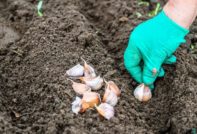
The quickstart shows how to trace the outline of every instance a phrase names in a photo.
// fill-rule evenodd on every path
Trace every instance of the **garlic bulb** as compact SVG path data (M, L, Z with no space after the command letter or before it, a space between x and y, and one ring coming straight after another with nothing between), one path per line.
M111 106L115 106L117 104L118 100L118 98L116 94L111 90L106 90L103 98L103 102L105 102L111 105Z
M82 105L82 103L81 98L77 97L76 98L72 103L72 111L76 114L77 114L81 111Z
M66 75L70 77L79 77L83 76L84 72L84 67L79 64L76 65L68 70L66 71Z
M88 91L91 91L91 88L88 86L84 84L75 82L73 80L69 79L67 80L70 80L72 83L72 87L74 91L80 95L81 95Z
M100 100L100 97L98 93L94 92L86 92L83 94L82 103L82 108L81 112L84 112L88 109L94 107L94 106L99 104Z
M149 87L145 86L144 84L140 84L134 91L134 94L135 98L136 98L140 101L145 102L151 99L152 95L151 90L150 91Z
M80 80L90 87L91 87L92 90L99 90L103 85L103 80L99 75L98 77L92 78L85 77L81 77Z
M106 103L102 103L97 107L96 105L96 108L99 114L103 116L104 117L109 120L113 117L114 117L114 108L110 105Z
M117 96L120 96L121 92L117 85L112 81L107 82L106 80L105 82L107 86L106 85L106 89L112 90Z
M82 58L81 58L84 62L84 76L88 78L92 78L96 77L96 74L94 68L92 66L88 65L86 61Z

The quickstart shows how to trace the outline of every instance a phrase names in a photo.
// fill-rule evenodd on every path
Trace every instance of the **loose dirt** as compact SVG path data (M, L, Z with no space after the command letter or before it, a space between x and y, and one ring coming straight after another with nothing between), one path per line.
M197 21L193 26L190 33L187 37L188 43L180 47L176 53L178 60L176 65L164 66L166 73L165 77L157 81L153 98L147 103L141 103L134 98L133 91L137 84L134 82L125 69L123 63L123 53L127 45L129 35L133 28L141 22L149 18L147 14L150 12L148 7L144 5L139 5L137 0L55 0L45 0L43 9L44 13L44 17L38 17L36 13L36 6L37 2L34 0L2 0L0 3L0 104L0 133L34 133L38 134L47 133L51 134L86 133L129 133L149 133L191 133L192 129L197 127L197 61ZM75 99L75 94L71 86L70 82L66 80L64 74L67 69L78 63L82 63L81 56L94 66L99 74L109 80L114 80L122 90L121 98L117 104L115 117L108 121L99 116L96 110L90 110L83 114L75 115L71 110L71 102ZM191 50L188 44L192 44L195 48ZM103 89L99 92L103 95Z

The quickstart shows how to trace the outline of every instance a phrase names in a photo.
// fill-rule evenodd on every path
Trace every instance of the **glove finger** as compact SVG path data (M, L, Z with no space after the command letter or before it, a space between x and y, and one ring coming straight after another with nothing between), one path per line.
M141 57L137 49L135 48L131 49L126 49L125 53L124 54L124 64L126 68L130 74L138 83L142 83L142 70L139 64L140 64L141 58Z
M159 73L158 72L158 77L163 77L165 74L165 72L163 68L161 66ZM154 89L154 84L150 84L152 85L149 85L149 87L153 93Z
M163 68L161 66L159 73L158 72L158 77L163 77L165 74L165 72ZM152 92L154 89L154 84L150 84L152 85L149 85L149 87L151 90Z
M158 74L158 77L164 77L165 73L164 69L161 67Z
M143 77L142 75L143 83L147 84L145 85L149 85L153 84L156 79L158 75L159 74L155 74L158 73L155 71L158 71L154 68L151 70L145 65L143 69Z
M166 57L165 56L165 52L162 53L161 51L159 52L153 52L151 56L151 53L150 55L145 57L144 60L143 76L142 77L143 82L147 85L149 85L153 84L156 79L159 75L159 71L161 73L160 76L164 75L164 71L165 70L161 69L161 65L162 65Z
M171 56L165 59L164 64L174 64L176 61L176 56L172 55Z
M149 85L149 87L151 90L152 92L154 89L154 84L150 84L152 85Z

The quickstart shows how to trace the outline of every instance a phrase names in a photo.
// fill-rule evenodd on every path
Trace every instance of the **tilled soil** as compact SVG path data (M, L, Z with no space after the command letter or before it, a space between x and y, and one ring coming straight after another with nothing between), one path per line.
M184 44L176 53L178 60L176 65L164 66L166 73L165 77L157 81L153 98L147 103L141 103L134 98L133 91L137 84L134 82L125 69L123 63L123 52L127 45L129 35L133 28L141 22L149 18L148 16L149 8L144 5L140 5L137 0L52 0L45 0L43 9L44 13L44 17L38 17L36 13L36 6L37 2L34 0L4 0L0 2L0 70L0 133L34 133L38 134L47 133L51 134L72 133L140 133L191 133L192 129L197 127L197 61L197 38L196 34L197 30L197 21L193 26L190 33L187 38L188 44L192 44L195 48L191 49ZM81 56L95 67L98 74L105 77L105 79L115 81L122 90L122 95L115 109L116 113L114 118L110 121L106 120L99 116L96 110L89 110L83 114L75 115L71 110L71 103L75 98L76 95L72 89L71 84L64 75L65 71L69 68L78 63L82 63ZM103 94L103 88L99 93Z

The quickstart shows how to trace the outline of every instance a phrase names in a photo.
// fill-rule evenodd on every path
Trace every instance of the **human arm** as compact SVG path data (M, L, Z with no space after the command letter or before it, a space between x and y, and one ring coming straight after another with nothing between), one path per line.
M167 4L163 7L165 8L163 9L167 16L177 23L178 24L183 27L187 29L189 29L189 28L195 19L197 15L197 0L169 0Z
M144 83L149 86L154 87L152 85L156 79L156 78L160 76L164 76L164 71L162 67L162 63L173 63L176 61L176 57L172 55L176 50L181 43L185 42L184 36L189 32L189 28L193 22L196 17L197 13L197 0L169 0L167 4L164 7L163 11L153 18L149 20L144 22L136 27L131 34L128 46L124 54L124 60L125 66L131 75L136 81L140 83ZM144 61L142 66L141 61Z

